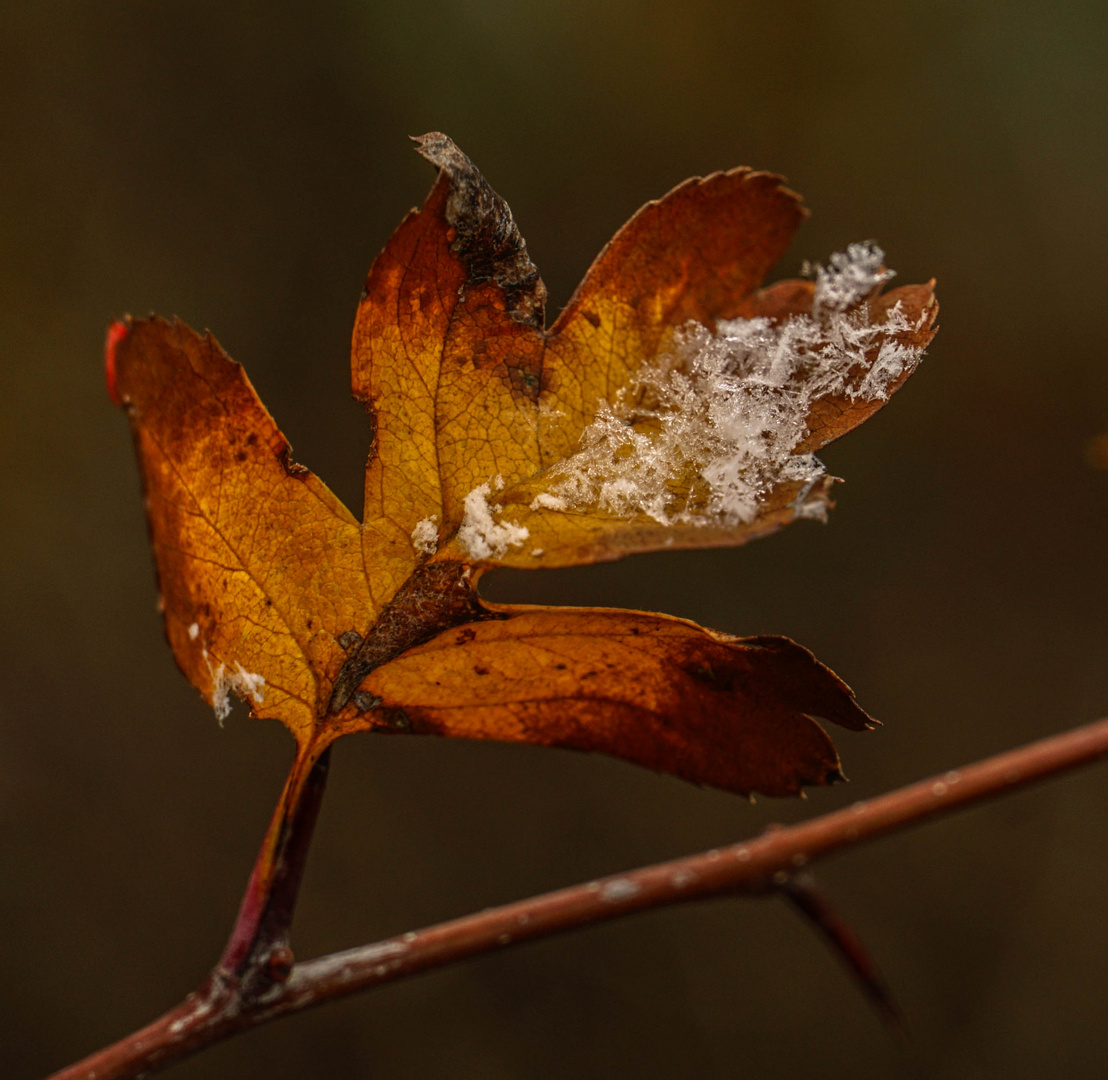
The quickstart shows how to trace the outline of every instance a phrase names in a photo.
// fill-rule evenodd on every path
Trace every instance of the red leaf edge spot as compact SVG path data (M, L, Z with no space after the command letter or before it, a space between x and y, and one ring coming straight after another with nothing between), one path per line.
M131 330L129 321L120 320L112 323L107 330L105 345L105 369L108 393L114 404L118 406L124 405L117 391L117 379L116 350Z

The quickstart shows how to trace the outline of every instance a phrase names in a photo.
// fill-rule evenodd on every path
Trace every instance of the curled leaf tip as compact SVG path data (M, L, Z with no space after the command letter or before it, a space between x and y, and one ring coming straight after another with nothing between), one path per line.
M502 290L507 313L514 322L541 328L544 322L546 290L537 268L528 255L527 248L506 201L494 191L473 163L449 137L439 132L432 132L415 138L418 153L441 170L449 180L450 190L444 209L445 220L454 233L449 249L466 268L466 287L478 286L491 281Z
M432 131L422 135L409 137L415 144L418 153L433 164L443 169L458 168L466 168L476 171L471 161L449 137L442 132Z

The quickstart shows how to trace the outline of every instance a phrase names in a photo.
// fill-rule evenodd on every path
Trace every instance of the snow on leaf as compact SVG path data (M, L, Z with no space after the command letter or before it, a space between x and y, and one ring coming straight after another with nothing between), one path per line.
M497 522L494 515L499 508L490 507L488 500L491 493L490 483L486 481L464 497L464 515L457 533L457 541L470 560L476 562L502 557L510 547L521 545L529 536L528 530L507 521ZM503 479L498 475L494 482L497 487L503 487Z
M233 670L229 671L220 663L213 676L214 685L212 691L213 707L217 717L222 723L230 714L230 706L229 695L232 691L246 701L251 700L256 703L264 702L265 678L259 674L246 671L240 663L236 662Z
M877 291L896 274L884 265L884 252L873 242L850 244L846 252L836 252L830 257L828 266L805 264L803 271L806 276L814 276L816 284L812 309L817 315L825 311L844 311Z
M352 731L417 732L593 750L731 791L787 794L840 776L837 754L814 716L860 731L872 725L845 684L797 645L780 638L732 638L663 616L605 610L501 607L481 601L475 585L490 566L569 566L665 546L734 545L827 510L829 481L813 453L872 414L904 382L933 333L937 307L930 284L881 292L888 275L876 245L854 245L806 280L758 288L805 216L798 198L773 175L740 169L688 181L638 212L603 251L552 328L544 328L545 288L507 205L449 138L433 132L416 143L440 174L423 207L407 216L371 267L354 323L352 389L374 418L375 441L366 467L364 517L360 523L317 477L299 464L241 368L210 337L156 318L118 322L109 329L106 354L110 394L128 413L136 440L168 637L181 669L223 718L236 692L255 716L279 719L298 740L297 777L337 738Z
M438 529L434 518L426 518L419 520L412 531L411 537L413 546L418 552L428 555L434 554L438 546Z
M832 256L830 269L817 268L812 310L776 321L764 316L720 321L714 331L692 321L678 330L669 350L642 368L613 402L600 401L595 419L583 432L579 451L550 469L551 486L532 501L532 508L602 512L629 519L641 514L665 526L677 524L734 526L755 520L761 498L778 485L798 483L808 493L826 470L814 455L794 452L808 432L808 417L816 401L836 394L867 401L886 400L890 386L918 363L923 346L899 343L894 335L915 329L897 304L878 322L859 304L892 274L883 267L883 252L874 245L857 244ZM798 501L797 516L819 516L824 504ZM691 473L693 484L681 484Z

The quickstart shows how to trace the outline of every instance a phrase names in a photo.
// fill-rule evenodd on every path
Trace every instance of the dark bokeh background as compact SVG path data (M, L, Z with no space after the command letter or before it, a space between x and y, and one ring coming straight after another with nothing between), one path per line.
M361 737L340 744L293 941L301 955L318 954L573 881L751 835L1108 712L1108 473L1089 458L1088 440L1108 428L1104 277L1108 22L1099 3L833 3L617 0L224 3L4 3L0 20L0 1046L4 1077L33 1078L128 1031L179 999L216 959L293 747L281 728L235 715L222 730L175 668L161 633L130 434L104 393L100 348L108 319L152 309L213 330L249 374L304 461L358 508L368 424L347 393L347 345L356 298L369 261L434 178L405 136L440 128L460 142L513 207L558 309L605 240L638 206L688 176L744 163L785 173L815 212L778 274L873 236L906 282L939 277L943 327L924 366L887 410L824 455L844 484L830 525L801 524L742 550L653 556L574 572L495 575L485 590L496 598L626 606L676 613L732 633L789 633L842 673L885 729L838 740L852 784L796 803L741 801L604 759L504 746ZM655 914L469 963L262 1029L175 1068L183 1078L502 1078L841 1077L1102 1077L1108 1070L1108 795L1100 768L826 863L819 877L871 946L905 1004L916 1038L907 1052L889 1040L809 929L777 902L719 902Z

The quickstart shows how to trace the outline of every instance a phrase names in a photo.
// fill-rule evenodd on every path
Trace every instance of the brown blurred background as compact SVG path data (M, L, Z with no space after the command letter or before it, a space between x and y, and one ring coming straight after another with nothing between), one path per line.
M829 526L801 523L743 550L654 556L572 572L495 575L485 592L498 599L624 606L675 613L733 633L788 633L844 675L885 728L837 738L852 784L797 802L744 802L601 758L523 748L364 736L340 744L294 936L299 955L320 954L576 880L752 835L771 822L802 818L1108 712L1108 459L1089 441L1108 430L1104 255L1108 245L1108 21L1098 3L834 3L614 0L223 3L14 3L0 7L0 1052L2 1076L31 1079L121 1035L180 999L217 957L290 756L292 742L278 725L248 722L240 705L223 730L176 669L162 637L129 430L103 389L101 347L108 319L153 310L211 329L247 370L303 461L359 510L368 421L348 394L348 341L357 294L373 255L434 178L405 138L433 128L449 132L510 202L558 309L603 243L640 204L690 175L744 163L785 173L814 211L778 277L859 239L878 238L904 283L939 277L943 327L923 367L887 410L824 455L843 485ZM907 1009L915 1037L906 1051L889 1039L810 930L778 902L718 902L655 914L469 963L261 1029L174 1069L184 1078L530 1078L1101 1077L1108 1074L1108 801L1104 768L1095 769L833 860L818 877L871 946Z

